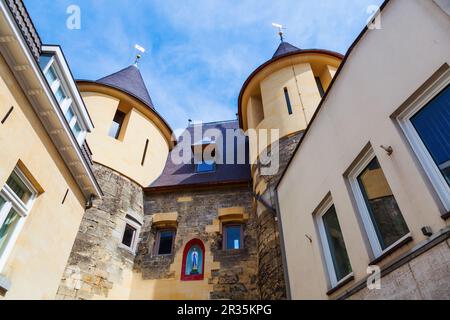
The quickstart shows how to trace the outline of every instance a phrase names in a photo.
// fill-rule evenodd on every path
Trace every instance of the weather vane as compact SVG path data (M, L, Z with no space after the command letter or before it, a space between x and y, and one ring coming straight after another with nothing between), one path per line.
M141 46L137 44L136 43L135 48L137 51L135 62L135 66L137 67L141 58L142 58L142 54L146 52L146 49Z
M281 42L284 42L284 31L282 31L287 29L283 27L283 25L276 23L272 23L272 26L277 29L278 29L278 35L280 36Z

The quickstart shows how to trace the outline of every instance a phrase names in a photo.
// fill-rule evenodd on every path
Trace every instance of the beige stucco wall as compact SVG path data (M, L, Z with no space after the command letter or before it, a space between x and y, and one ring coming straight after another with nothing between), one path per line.
M6 277L11 283L11 290L2 299L54 299L63 272L83 215L85 200L67 168L6 64L0 56L0 115L2 119L12 105L14 110L6 122L0 126L0 186L3 186L16 165L20 160L31 174L43 191L38 197L21 231L5 267L0 273ZM70 191L64 204L61 203L68 188Z
M95 127L92 133L88 134L87 139L93 153L93 160L118 172L131 179L144 187L149 186L161 173L165 165L168 156L169 146L163 135L156 125L139 110L113 96L94 92L82 92L82 96L94 123ZM108 135L115 114L120 105L121 110L127 112L127 116L118 141ZM145 163L142 167L141 163L147 138L149 142Z
M427 238L421 232L422 226L431 226L435 233L449 224L441 218L444 209L396 123L390 119L391 114L445 63L450 63L450 18L431 1L392 0L382 13L382 29L368 32L353 51L316 119L303 142L279 188L279 197L292 295L294 299L324 299L336 297L353 284L365 278L368 265L373 258L367 242L365 230L359 223L352 194L343 175L369 141L372 145L413 237L413 242L382 261L380 267ZM355 277L354 281L331 297L325 295L329 288L318 235L312 214L330 191L335 205ZM394 153L390 158L379 145L392 146ZM312 244L306 237L312 237Z

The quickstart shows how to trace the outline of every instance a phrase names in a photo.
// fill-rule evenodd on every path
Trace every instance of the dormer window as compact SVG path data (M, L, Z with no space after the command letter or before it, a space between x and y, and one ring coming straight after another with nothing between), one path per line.
M79 145L83 145L87 132L92 129L92 123L74 82L62 54L58 48L46 47L47 52L42 55L40 63L43 73L66 120L73 134Z
M216 171L216 159L215 161L216 153L216 141L206 136L203 140L192 145L192 149L193 151L195 164L197 173L208 173ZM206 155L203 153L209 153Z
M204 161L200 164L197 164L196 167L196 172L199 173L206 173L215 172L216 168L216 163L213 161Z

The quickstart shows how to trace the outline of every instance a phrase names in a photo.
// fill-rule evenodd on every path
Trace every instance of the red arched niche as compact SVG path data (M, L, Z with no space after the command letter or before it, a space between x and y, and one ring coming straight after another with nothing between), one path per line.
M202 241L198 239L193 239L187 243L184 249L183 256L182 268L181 277L181 281L197 281L202 280L204 279L205 267L205 247ZM188 255L192 247L195 247L193 246L198 246L201 250L202 259L201 264L202 266L201 273L197 275L187 275L186 272L186 267L187 263Z

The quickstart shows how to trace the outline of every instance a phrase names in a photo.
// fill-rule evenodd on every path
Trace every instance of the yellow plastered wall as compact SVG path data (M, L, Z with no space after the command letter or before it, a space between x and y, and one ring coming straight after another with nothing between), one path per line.
M137 109L129 105L125 105L118 99L109 95L92 92L83 92L82 95L86 105L93 120L95 127L92 133L88 134L87 139L93 153L93 160L120 173L145 187L149 186L155 179L159 177L165 165L169 151L169 147L164 137L156 125ZM115 114L119 107L123 111L128 113L118 140L108 135ZM147 139L149 143L145 160L144 165L141 165Z
M22 229L4 268L0 271L11 283L11 289L2 299L54 299L84 213L85 200L69 171L22 91L4 60L0 56L0 118L3 118L10 108L14 105L14 110L4 124L0 124L0 186L3 187L9 176L20 160L39 185L42 192L36 200L29 215L26 219ZM69 192L64 204L61 203L68 188Z
M252 81L245 92L243 100L245 113L244 119L247 123L243 126L248 129L256 129L259 133L260 129L279 129L279 139L296 132L306 129L314 114L321 100L319 89L315 78L319 77L325 90L327 90L338 68L340 60L336 58L322 55L302 56L291 60L285 59L275 62L263 69ZM267 144L260 140L250 138L250 157L253 164L259 155L270 143L271 139L267 139ZM287 88L292 108L292 115L288 110L284 88Z

